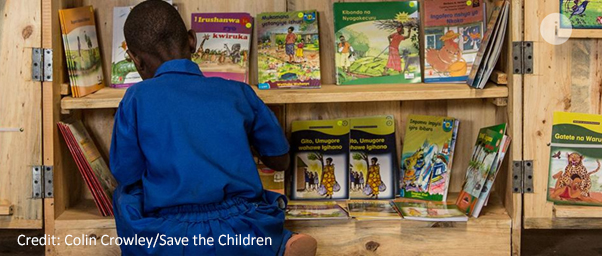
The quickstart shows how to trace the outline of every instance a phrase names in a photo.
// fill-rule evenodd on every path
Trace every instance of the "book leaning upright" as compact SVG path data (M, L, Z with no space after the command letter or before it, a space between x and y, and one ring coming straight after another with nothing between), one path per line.
M509 2L505 0L503 1L496 1L492 15L487 26L487 31L483 39L483 43L480 48L467 80L467 84L472 87L478 89L483 89L485 86L499 58L505 35L508 21L509 9Z

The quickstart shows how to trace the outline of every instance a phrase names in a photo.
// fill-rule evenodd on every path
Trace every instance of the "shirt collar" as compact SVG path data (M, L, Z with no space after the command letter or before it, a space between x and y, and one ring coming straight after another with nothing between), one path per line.
M204 76L199 68L198 64L188 59L177 59L175 60L171 60L164 63L158 68L154 76L154 77L158 77L165 73L184 73L202 76Z

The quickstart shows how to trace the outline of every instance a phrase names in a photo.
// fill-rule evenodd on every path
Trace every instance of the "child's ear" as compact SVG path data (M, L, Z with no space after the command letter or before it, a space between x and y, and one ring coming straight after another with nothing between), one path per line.
M192 53L196 52L196 48L197 42L196 32L192 29L188 31L188 35L189 47L191 53Z

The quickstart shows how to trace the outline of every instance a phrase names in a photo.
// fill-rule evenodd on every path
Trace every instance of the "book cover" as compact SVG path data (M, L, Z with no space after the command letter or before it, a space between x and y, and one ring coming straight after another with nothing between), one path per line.
M197 38L197 51L193 53L192 60L197 63L205 76L210 77L216 77L248 83L248 79L250 52L250 46L252 31L252 18L250 14L246 13L192 13L191 28L196 32Z
M400 195L401 197L439 201L445 201L447 197L447 192L449 184L458 123L456 119L448 117L409 115L403 145L401 164Z
M583 29L602 29L602 18L600 10L602 9L602 2L594 0L559 0L560 12L561 16L559 22L560 28Z
M409 200L397 200L392 202L392 203L402 215L404 219L423 221L468 221L468 217L458 209L456 205L452 203L444 202Z
M123 30L127 17L133 7L131 6L124 7L114 7L113 12L113 30L111 76L111 87L116 88L127 88L138 82L143 81L136 69L134 62L132 61L127 53L127 46Z
M473 88L482 89L486 84L496 64L500 54L503 43L508 21L509 5L509 1L496 1L493 9L492 14L487 26L487 30L483 38L482 48L480 47L473 65L471 69L466 83Z
M420 58L420 18L418 1L399 2L334 3L335 53L337 72L337 84L342 85L367 84L385 84L418 83L422 81Z
M456 204L460 210L469 215L472 215L480 195L484 187L491 170L496 168L496 161L498 154L506 129L506 124L502 124L494 126L482 128L479 132L468 167L465 181L461 192L456 202Z
M390 201L386 200L349 200L347 203L348 210L349 212L349 216L354 218L358 220L368 220L389 219L393 219L398 220L402 218L397 212L392 205Z
M77 8L59 10L59 14L63 41L71 88L73 97L82 97L97 91L104 87L105 83L103 75L101 55L97 38L96 25L94 15L94 10L92 6L86 6Z
M258 71L259 89L298 88L320 88L320 58L318 20L318 12L314 10L301 11L270 13L262 13L257 16L257 21Z
M349 134L350 130L349 125L349 121L344 119L334 120L296 121L292 122L291 149L293 175L291 180L292 186L290 193L291 199L349 199Z
M268 167L261 163L258 163L257 167L262 184L264 189L272 191L278 193L283 194L285 193L284 188L285 176L284 171L276 171Z
M473 217L478 218L482 209L487 203L495 180L500 169L504 159L507 151L511 142L511 137L504 135L499 149L497 158L491 168L484 185L480 195L474 208L472 215Z
M304 220L327 219L349 219L347 212L339 205L335 202L329 201L312 202L306 201L301 202L295 201L290 201L287 206L285 218L288 220Z
M395 197L396 187L397 182L396 175L398 173L397 162L395 130L395 121L393 116L381 116L377 117L372 117L356 118L350 119L350 163L349 167L350 191L350 199L391 199Z
M590 205L602 206L602 175L600 171L602 156L602 115L556 112L553 118L552 139L549 163L549 174L547 199L557 204Z
M486 10L484 1L471 1L468 5L466 1L448 0L424 0L424 22L425 62L424 81L427 83L461 83L466 82L469 73L479 50L485 27L485 20Z

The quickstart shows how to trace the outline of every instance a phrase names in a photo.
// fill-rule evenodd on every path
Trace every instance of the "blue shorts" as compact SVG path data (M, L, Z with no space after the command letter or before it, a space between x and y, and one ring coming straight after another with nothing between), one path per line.
M287 199L282 195L265 190L262 200L252 201L241 198L231 198L220 203L205 205L185 205L167 208L148 214L143 214L142 206L143 198L141 186L126 188L119 186L114 193L114 208L117 231L118 235L123 238L134 237L152 239L157 241L154 246L121 245L122 255L273 255L283 255L285 246L292 233L284 228L284 212L279 206L280 201ZM180 238L187 237L189 241L187 246L181 245L160 245L169 242L169 238ZM249 242L254 238L263 238L263 243L256 239L251 246ZM211 236L213 240L213 246L208 241ZM195 235L198 243L195 247L194 240ZM199 242L198 237L203 237L203 242Z

